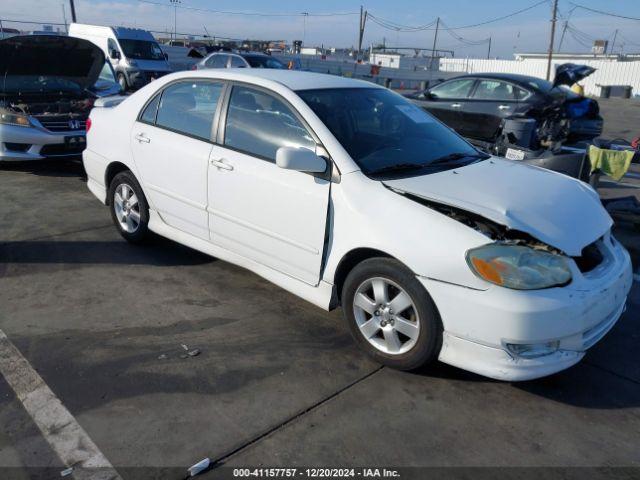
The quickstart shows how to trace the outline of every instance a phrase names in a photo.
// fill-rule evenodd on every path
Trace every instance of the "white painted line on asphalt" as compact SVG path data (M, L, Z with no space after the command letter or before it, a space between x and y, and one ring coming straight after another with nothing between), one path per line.
M18 399L62 462L68 467L74 467L73 477L79 479L122 480L120 476L84 430L19 351L0 329L0 372L14 391Z

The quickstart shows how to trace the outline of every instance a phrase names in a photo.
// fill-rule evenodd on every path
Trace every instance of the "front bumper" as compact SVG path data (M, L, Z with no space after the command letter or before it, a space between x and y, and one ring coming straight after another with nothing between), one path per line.
M83 130L72 130L64 132L52 132L33 126L28 127L0 124L0 161L24 161L50 159L80 159L84 144L69 144L64 138L72 137L76 138L80 137L84 138L87 133Z
M136 88L140 88L144 86L152 81L172 72L169 71L151 71L136 69L127 69L126 72L128 82L131 87Z
M594 345L613 327L624 311L627 297L633 278L629 253L608 235L602 241L608 253L603 264L591 272L583 275L576 269L572 283L565 287L531 291L520 291L494 286L482 291L449 284L422 277L417 277L431 295L439 310L445 331L439 359L443 362L495 379L515 381L539 378L565 369L580 361L587 349ZM534 359L512 354L506 344L544 344L558 341L558 351Z

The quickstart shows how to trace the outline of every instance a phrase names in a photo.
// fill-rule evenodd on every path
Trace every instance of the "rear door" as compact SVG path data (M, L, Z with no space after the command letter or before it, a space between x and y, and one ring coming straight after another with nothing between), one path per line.
M414 102L428 111L452 128L458 132L461 127L462 117L461 112L475 82L475 78L465 77L466 78L453 79L442 83L429 90L430 95L423 100L418 100Z
M206 211L207 201L207 174L209 158L212 147L212 128L217 106L224 83L199 79L180 81L169 85L152 99L133 126L131 134L131 144L134 158L144 190L162 219L169 225L200 238L209 240L208 220Z
M317 150L318 140L294 109L285 100L269 91L242 85L234 85L230 93L226 115L221 115L220 139L211 151L208 179L209 225L213 242L231 251L312 285L319 283L322 257L324 247L330 187L330 181L326 176L283 169L275 164L277 148L285 146Z
M516 112L519 99L526 96L525 90L511 83L496 79L479 79L469 98L464 104L461 112L462 122L461 134L467 137L490 142L496 138L503 119L512 115Z

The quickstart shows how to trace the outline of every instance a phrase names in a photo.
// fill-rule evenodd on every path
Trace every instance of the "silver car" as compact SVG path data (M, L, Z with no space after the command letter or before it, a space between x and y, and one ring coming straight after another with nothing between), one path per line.
M212 68L255 68L278 69L287 69L287 66L277 59L269 55L257 52L241 52L237 53L227 52L216 52L210 54L194 65L191 69L196 70Z
M88 41L69 37L45 35L30 35L7 38L0 41L0 74L4 77L0 89L0 161L23 161L47 159L67 159L78 158L86 145L86 121L96 98L120 94L121 89L115 78L113 70L98 47Z

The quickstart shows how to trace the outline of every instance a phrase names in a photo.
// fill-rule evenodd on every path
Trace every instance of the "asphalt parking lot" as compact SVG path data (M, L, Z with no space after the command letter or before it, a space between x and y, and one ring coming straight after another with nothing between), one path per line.
M249 272L160 238L147 247L130 246L114 231L108 211L87 191L79 164L51 164L3 166L0 173L0 327L123 478L146 478L149 471L162 478L181 478L188 467L206 456L228 466L592 467L588 476L633 478L640 470L618 470L614 467L640 467L640 283L634 281L627 312L606 338L589 352L583 362L569 370L541 380L519 383L500 383L439 364L419 372L403 373L380 367L366 358L353 344L339 311L326 313ZM0 463L9 478L55 478L65 467L7 383L0 376ZM632 137L636 132L621 131L640 123L640 103L602 102L608 136ZM602 196L639 195L640 169L636 164L621 186L603 181ZM617 233L633 254L637 272L640 233L623 227ZM201 354L185 358L184 346ZM202 478L216 478L215 468Z

